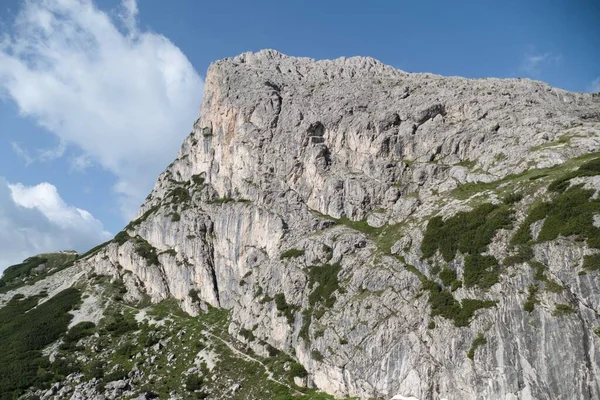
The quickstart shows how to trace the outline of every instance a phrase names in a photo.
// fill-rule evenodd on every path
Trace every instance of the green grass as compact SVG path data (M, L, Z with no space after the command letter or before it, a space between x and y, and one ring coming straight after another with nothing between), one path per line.
M421 246L424 259L433 256L438 249L445 260L450 261L456 257L456 252L459 251L464 254L478 254L484 252L499 228L511 228L512 212L508 206L485 203L469 212L460 212L444 221L440 216L433 217L429 221Z
M566 145L570 144L572 138L579 136L577 135L571 134L567 134L560 137L556 140L551 142L544 143L540 145L534 146L530 148L530 151L538 151L542 150L559 146L564 144Z
M514 192L520 185L524 184L530 188L540 187L546 184L548 180L560 178L570 171L585 164L591 160L598 158L600 153L589 153L569 160L565 163L546 168L536 169L527 169L521 173L508 175L501 179L490 182L478 182L459 185L452 193L454 197L460 200L465 200L475 195L486 191L490 191L499 195Z

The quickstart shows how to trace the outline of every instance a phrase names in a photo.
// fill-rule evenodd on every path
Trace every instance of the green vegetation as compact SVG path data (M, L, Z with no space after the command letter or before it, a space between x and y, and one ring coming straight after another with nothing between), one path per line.
M94 255L102 249L112 242L112 240L109 240L99 245L94 247L86 252L78 256L78 259L83 259L90 256Z
M476 311L480 309L492 307L496 305L496 301L472 299L464 299L460 302L454 298L450 292L431 280L425 279L422 281L424 290L428 290L430 294L429 299L429 304L431 308L431 316L434 317L438 315L453 321L456 327L468 326Z
M31 386L42 388L48 387L59 371L55 368L51 368L48 359L42 355L42 349L55 341L67 331L67 327L73 316L68 313L80 303L80 291L71 288L63 291L47 301L37 306L40 297L30 297L16 296L8 302L6 306L0 309L0 341L2 348L0 355L0 400L16 398Z
M465 260L464 275L464 282L466 287L471 287L476 285L482 288L487 289L499 282L500 268L496 259L492 256L476 254L466 256Z
M473 160L467 159L454 164L454 165L458 166L462 166L468 169L472 169L474 168L478 161L477 160Z
M474 357L476 349L481 346L485 345L488 342L482 333L478 333L477 337L473 340L471 347L467 353L467 357L472 360L474 360Z
M180 186L173 189L167 194L165 198L171 198L171 204L181 204L190 200L191 198L189 191L189 190L183 187Z
M563 192L569 185L569 181L574 178L579 177L595 176L600 174L600 158L595 158L584 163L576 170L572 171L561 176L557 179L552 182L548 187L549 191L559 192Z
M131 237L127 232L128 231L124 230L120 232L114 237L113 242L117 243L120 247L121 246L128 241Z
M536 146L530 148L530 151L538 151L543 150L549 148L556 147L564 144L568 145L573 137L577 137L577 135L569 134L560 137L556 140L551 142L544 143L540 145Z
M323 355L317 350L315 348L313 351L312 349L311 355L313 359L319 362L322 362L324 359Z
M512 192L505 195L502 199L502 200L505 204L510 205L515 204L521 201L524 197L523 193L519 192Z
M276 306L278 311L287 318L289 324L293 324L295 320L294 314L298 309L298 307L289 305L286 301L284 293L277 293L274 298Z
M584 257L583 264L583 268L586 270L591 271L595 271L600 270L600 253L596 253L598 254L587 255Z
M136 236L134 239L134 244L136 253L147 261L149 265L159 265L158 255L156 249L140 236Z
M454 260L457 251L466 254L478 254L485 251L498 229L511 227L511 210L505 205L495 205L486 202L469 212L460 212L444 221L439 215L430 219L421 246L424 258L432 257L438 249L446 261Z
M200 174L194 174L196 175L192 175L191 179L194 185L202 186L204 184L205 180L204 176Z
M172 222L177 222L181 220L181 217L179 213L178 212L174 212L170 214Z
M334 292L340 289L338 277L341 268L338 264L332 265L326 264L319 266L313 266L309 268L309 289L311 289L309 296L309 308L302 311L303 319L303 324L299 333L299 337L303 338L307 342L311 341L309 333L313 315L316 319L320 319L327 309L331 309L335 303L336 299Z
M155 213L160 209L160 205L155 205L144 212L140 217L135 220L131 221L124 229L124 231L127 231L134 228L147 220L148 217Z
M63 337L63 342L66 344L70 344L75 343L79 340L93 333L95 330L96 325L91 322L85 321L77 324L68 330L68 331Z
M338 264L332 265L325 265L309 267L309 287L312 291L309 296L309 303L311 307L316 307L320 305L329 308L333 307L336 299L333 293L340 288L339 287L338 275L342 268Z
M564 316L570 314L575 313L575 311L572 307L567 304L556 303L555 308L552 313L553 316Z
M450 287L452 292L463 286L462 285L462 281L458 279L456 271L448 268L443 268L439 274L440 279L445 287Z
M511 244L515 245L528 244L532 241L530 230L530 225L534 222L545 219L537 239L540 242L556 239L559 235L565 237L572 236L586 238L589 247L600 248L600 229L593 225L594 214L600 213L600 200L591 198L594 191L582 189L579 185L561 192L552 201L539 204L532 208L524 222L511 239Z
M335 219L325 215L316 212L320 217L334 221L339 224L344 225L352 229L364 234L377 245L378 250L385 254L390 254L392 246L402 237L403 233L402 228L402 224L386 225L378 228L370 226L367 221L367 219L356 221L351 220L347 217L343 217L339 219Z
M530 188L532 187L532 182L540 180L539 186L544 185L548 179L561 177L567 171L586 163L590 160L598 158L599 153L589 153L580 157L574 158L564 163L547 168L537 169L526 169L523 173L509 175L497 181L468 183L458 186L452 193L454 197L460 200L464 200L486 191L492 191L499 195L515 191L519 186L523 184Z
M535 304L537 304L538 300L536 296L538 291L538 287L535 285L530 285L528 289L529 293L528 297L524 305L524 310L530 313L534 310Z
M22 286L25 284L31 284L43 278L73 265L74 261L78 258L78 254L64 253L49 253L27 258L23 263L14 265L7 268L2 275L0 279L0 293L4 293L8 291Z
M215 198L209 201L208 202L208 203L219 204L223 204L236 201L234 198L230 197L224 197L220 198Z
M284 252L280 255L280 259L293 258L302 256L306 252L302 249L290 249Z

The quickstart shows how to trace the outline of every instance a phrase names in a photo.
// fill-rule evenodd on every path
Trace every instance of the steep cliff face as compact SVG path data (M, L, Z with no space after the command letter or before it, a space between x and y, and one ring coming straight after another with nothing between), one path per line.
M599 287L592 254L596 254L596 193L600 186L594 164L600 150L600 98L587 94L570 93L530 80L468 79L402 72L372 59L362 57L324 61L290 57L268 50L218 61L208 71L200 116L175 160L160 177L135 220L109 244L77 266L91 272L122 277L128 290L124 300L176 298L187 313L196 314L210 306L231 309L230 333L247 342L257 354L267 355L267 344L294 356L309 372L308 383L337 396L388 398L397 395L429 399L457 399L600 398ZM579 221L560 206L574 204L583 197ZM570 231L550 224L560 218Z

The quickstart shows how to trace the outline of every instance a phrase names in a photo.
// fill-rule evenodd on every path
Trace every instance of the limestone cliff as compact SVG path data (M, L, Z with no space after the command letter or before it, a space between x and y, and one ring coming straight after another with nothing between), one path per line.
M230 333L247 342L257 354L267 355L267 344L294 356L310 373L306 383L338 396L387 399L397 395L428 399L459 399L600 398L599 280L594 267L582 268L584 258L598 252L591 243L593 230L549 234L553 205L537 220L529 212L543 201L551 202L582 187L598 191L600 184L594 173L576 175L600 150L600 99L590 94L570 93L539 82L519 79L470 79L406 73L364 56L323 61L289 57L270 49L218 61L208 69L200 115L174 162L162 173L136 218L114 241L78 265L90 272L122 277L127 287L126 300L135 301L147 293L153 302L172 297L189 313L196 314L210 306L231 309ZM572 172L571 190L551 191L547 186Z

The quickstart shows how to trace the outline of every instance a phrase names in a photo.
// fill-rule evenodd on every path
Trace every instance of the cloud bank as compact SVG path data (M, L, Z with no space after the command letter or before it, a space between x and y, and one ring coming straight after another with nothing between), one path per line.
M124 0L118 12L110 14L98 9L91 0L29 0L24 3L14 23L14 29L0 41L0 93L14 101L22 115L30 118L56 136L62 146L48 151L29 151L20 144L14 146L27 161L48 160L65 155L64 146L69 146L80 153L74 158L72 169L80 170L97 163L116 176L115 189L124 219L130 219L151 188L157 176L174 157L183 139L190 131L201 100L203 82L183 53L163 35L141 30L137 23L138 6L135 0Z
M10 184L5 179L0 177L0 272L9 266L20 262L26 258L39 253L73 249L82 252L88 250L98 244L109 239L113 236L104 230L101 222L96 219L87 211L66 204L60 196L55 186L45 182L34 186L25 186L21 184Z

